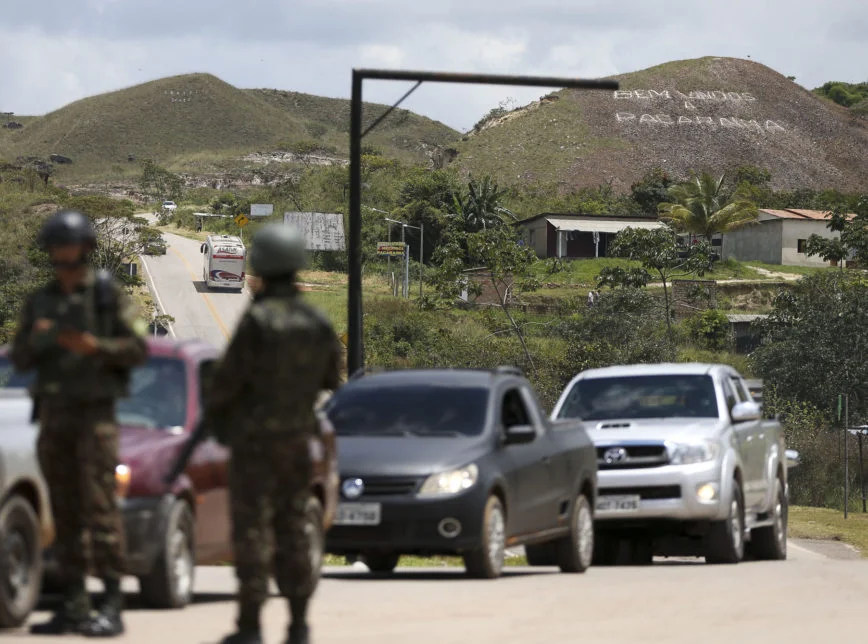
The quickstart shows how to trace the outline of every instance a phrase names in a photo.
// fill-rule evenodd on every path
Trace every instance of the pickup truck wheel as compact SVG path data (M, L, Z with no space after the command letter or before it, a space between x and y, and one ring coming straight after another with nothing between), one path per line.
M562 572L569 573L584 573L592 563L594 547L594 535L593 518L590 503L584 494L580 494L576 499L570 519L570 534L558 542L558 564Z
M741 487L738 481L733 480L733 491L728 518L722 521L717 521L712 524L707 540L707 553L705 559L707 563L718 564L734 564L739 562L744 558L745 542L744 538L745 526L743 497Z
M189 504L178 498L170 509L163 546L150 573L139 578L141 594L145 604L153 608L175 609L184 607L192 601L195 569L195 552L194 517Z
M0 510L0 628L14 628L24 623L38 602L41 590L42 572L42 554L40 540L40 526L38 517L29 502L18 494L8 499Z
M367 554L362 556L363 563L374 573L385 574L392 573L397 566L400 558L400 554L384 553L386 554L377 553L375 554Z
M492 579L501 576L505 554L505 514L500 500L494 496L490 496L487 500L483 514L481 547L465 554L463 558L468 575L474 578Z
M558 565L558 557L556 545L551 543L542 543L544 544L531 545L525 546L525 555L529 566L554 566Z
M780 478L776 478L775 493L772 509L773 524L767 527L757 528L752 531L748 549L753 558L761 560L785 560L787 556L787 539L788 505L783 483Z

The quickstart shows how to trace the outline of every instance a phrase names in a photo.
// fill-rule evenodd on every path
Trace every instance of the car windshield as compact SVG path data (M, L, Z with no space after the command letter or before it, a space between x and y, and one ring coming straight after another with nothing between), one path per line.
M159 357L150 357L148 362L132 371L130 383L130 396L118 401L116 409L118 423L123 425L156 429L183 426L186 420L187 408L187 387L184 362L178 359ZM29 387L35 377L33 372L22 374L16 373L7 357L0 355L0 388Z
M485 427L489 390L481 387L457 387L417 384L377 387L347 387L337 392L328 403L326 410L329 417L339 435L359 435L447 436L476 436L482 433Z
M713 379L708 375L654 375L650 376L638 376L582 379L574 384L558 414L558 418L578 418L585 420L638 419L659 418L718 418L718 409Z

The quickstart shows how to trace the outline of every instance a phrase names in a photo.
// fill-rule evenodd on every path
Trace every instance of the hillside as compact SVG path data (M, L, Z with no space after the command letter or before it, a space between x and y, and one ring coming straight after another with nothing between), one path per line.
M681 177L694 169L720 170L748 163L771 170L773 187L784 189L836 187L843 190L862 190L868 181L868 119L817 96L765 66L748 60L710 57L670 63L616 77L622 86L620 92L558 91L530 105L491 120L459 142L456 164L465 171L492 174L505 183L531 181L558 182L562 189L593 186L609 181L616 190L626 190L650 167L658 165Z
M348 146L349 102L286 92L238 89L209 74L191 74L158 80L121 90L80 100L41 117L11 117L24 126L17 129L0 128L0 158L13 159L19 156L64 155L74 162L56 167L57 178L127 174L132 171L132 159L150 158L178 170L190 170L237 159L250 152L269 151L295 143L314 140L343 154ZM380 147L386 154L405 159L425 160L431 147L453 142L460 135L444 125L406 111L396 111L366 143ZM385 110L386 106L366 104L365 113L370 121Z

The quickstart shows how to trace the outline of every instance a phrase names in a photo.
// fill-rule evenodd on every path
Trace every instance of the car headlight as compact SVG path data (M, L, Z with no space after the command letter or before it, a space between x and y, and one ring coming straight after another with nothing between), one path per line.
M457 494L472 487L476 482L478 478L478 468L475 464L471 464L462 468L432 475L427 478L423 484L418 494L419 497L431 497L452 495Z
M125 464L116 465L115 473L116 489L116 495L120 498L125 498L129 490L131 477L131 469Z
M672 445L670 451L670 463L674 465L685 465L706 462L714 460L719 455L719 447L717 443L713 441L704 441L697 443L680 443Z

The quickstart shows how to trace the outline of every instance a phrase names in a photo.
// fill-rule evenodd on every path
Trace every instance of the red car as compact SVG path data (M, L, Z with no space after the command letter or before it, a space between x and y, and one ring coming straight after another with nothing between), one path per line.
M117 403L117 418L121 428L120 455L116 476L123 514L127 547L127 572L139 579L143 599L147 605L157 608L179 608L191 602L195 566L232 561L231 529L228 500L228 450L210 437L198 446L185 471L169 492L161 480L192 431L202 407L202 385L219 354L215 347L198 340L176 340L149 338L149 359L132 372L129 397ZM336 508L338 479L334 428L324 416L320 416L323 439L311 439L310 447L315 465L311 483L312 497L308 514L322 540L331 525ZM8 359L4 350L0 349L0 372ZM52 564L49 551L46 568L50 576ZM310 556L319 558L315 550Z

